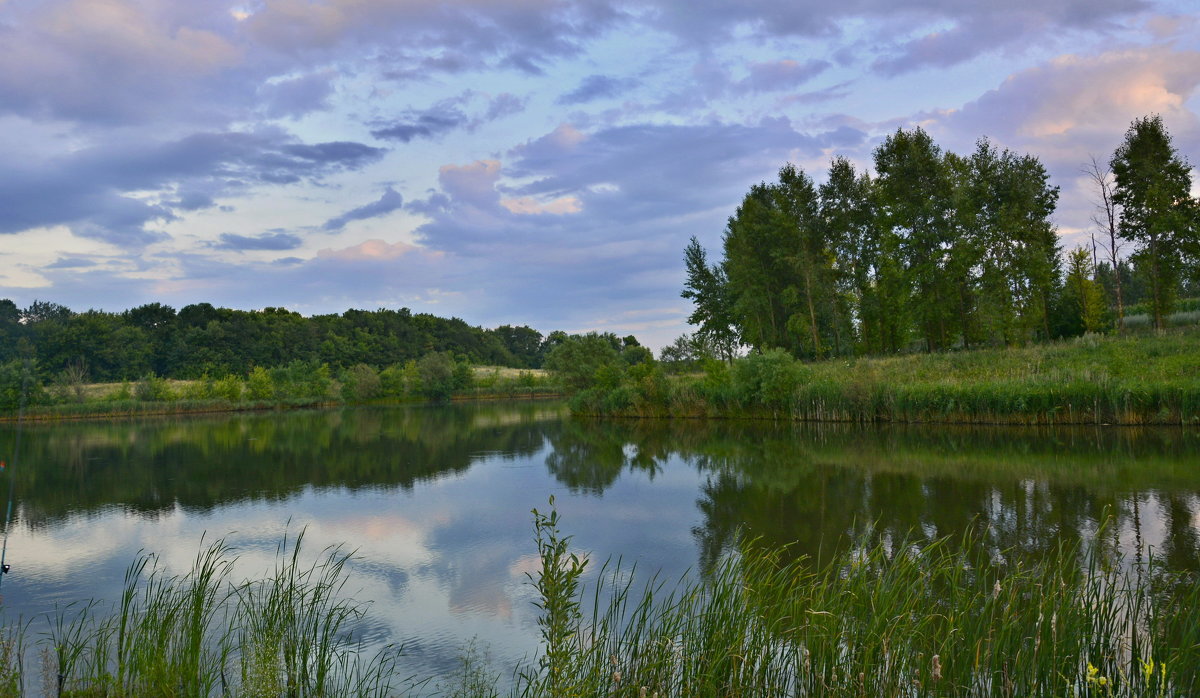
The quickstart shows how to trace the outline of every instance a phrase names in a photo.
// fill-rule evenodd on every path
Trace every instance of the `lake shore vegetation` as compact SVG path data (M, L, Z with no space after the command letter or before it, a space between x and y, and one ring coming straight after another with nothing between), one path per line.
M1115 336L1091 335L1026 346L888 357L849 357L816 362L802 362L779 348L751 354L728 363L711 358L699 362L702 368L673 375L662 362L633 367L613 378L613 371L597 373L591 385L575 393L570 402L573 413L587 416L772 419L810 421L1007 424L1151 424L1192 425L1200 423L1200 328L1190 327L1150 334Z
M437 677L409 677L400 671L404 648L388 646L371 653L353 638L367 608L344 597L348 554L329 550L310 564L300 552L300 537L281 543L274 571L259 580L233 581L230 551L220 542L201 550L190 573L171 576L159 570L153 557L141 556L130 566L122 595L111 606L71 605L38 621L48 627L36 641L32 622L9 620L1 632L0 683L13 696L256 695L386 696L404 695L561 697L565 696L828 695L1164 697L1194 695L1200 675L1200 586L1194 572L1167 572L1145 549L1123 558L1101 526L1088 546L1061 546L1050 556L994 547L982 522L960 537L910 542L866 534L824 563L783 555L745 540L706 575L667 581L611 561L590 573L591 560L573 548L552 503L549 513L533 512L540 567L529 575L541 638L537 654L512 670L510 683L470 643L458 673Z

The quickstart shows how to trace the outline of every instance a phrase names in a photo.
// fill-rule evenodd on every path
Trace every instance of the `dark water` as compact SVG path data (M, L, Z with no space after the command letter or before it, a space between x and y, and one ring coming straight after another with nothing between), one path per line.
M364 635L369 642L400 642L406 645L406 669L426 676L445 671L472 637L489 649L498 667L509 666L536 648L536 611L526 573L536 570L530 511L555 494L566 531L597 563L613 555L669 576L704 572L743 536L769 546L790 544L789 554L823 557L870 529L875 535L933 537L957 534L975 524L995 547L1048 550L1063 541L1106 541L1127 549L1141 539L1172 569L1200 569L1200 432L1175 429L1073 429L872 427L713 422L583 421L569 420L558 403L529 402L429 408L382 408L26 426L19 460L0 477L0 495L13 483L16 505L7 552L13 569L0 590L6 618L36 616L77 599L116 597L126 568L140 550L155 552L168 570L186 572L203 542L222 537L236 549L240 577L270 569L282 536L304 530L308 552L343 543L358 550L348 588L356 599L372 602ZM12 457L13 425L0 426L0 459ZM1100 531L1099 523L1111 514L1115 523Z

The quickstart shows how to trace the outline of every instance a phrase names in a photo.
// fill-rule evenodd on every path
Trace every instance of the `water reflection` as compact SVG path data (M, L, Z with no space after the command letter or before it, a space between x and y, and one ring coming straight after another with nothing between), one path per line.
M406 643L414 672L436 673L453 665L460 646L475 636L493 647L500 664L511 664L536 647L535 611L525 574L535 570L529 511L556 493L568 533L597 560L617 555L672 576L710 567L745 536L765 546L789 545L789 554L825 557L857 535L938 537L957 534L982 521L991 544L1038 554L1062 542L1091 541L1106 512L1117 518L1103 541L1128 548L1136 537L1154 546L1166 566L1200 570L1200 508L1199 433L1177 429L1058 429L876 427L687 421L583 421L566 419L560 404L535 402L427 408L379 408L27 426L19 463L10 470L19 503L10 550L16 570L4 583L4 611L28 617L75 598L114 598L124 569L139 548L160 552L167 567L185 569L203 536L229 536L245 574L269 568L280 536L305 528L313 550L343 542L360 550L351 587L357 598L373 602L368 640ZM0 454L12 452L12 424L0 426Z

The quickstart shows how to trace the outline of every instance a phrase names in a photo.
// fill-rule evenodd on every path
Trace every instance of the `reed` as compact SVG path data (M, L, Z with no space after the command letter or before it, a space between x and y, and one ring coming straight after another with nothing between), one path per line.
M959 537L912 541L868 533L821 565L747 540L706 574L670 581L609 561L587 582L588 559L573 549L551 500L550 513L534 512L535 538L542 566L530 579L536 591L542 646L539 656L517 668L509 694L523 698L583 696L1026 696L1185 697L1200 691L1200 580L1195 572L1169 572L1148 552L1122 558L1102 525L1087 548L1061 544L1048 555L994 547L984 522ZM43 638L43 696L379 696L418 693L430 685L399 678L394 647L369 657L345 637L366 609L344 597L346 553L329 549L314 563L303 562L301 534L280 544L273 573L258 581L231 584L231 551L220 541L201 550L189 574L167 577L151 555L140 555L129 569L124 592L106 616L92 602L51 615ZM38 695L23 658L29 626L18 621L0 632L0 684L8 696ZM440 687L443 696L500 696L499 677L484 668L472 644L456 677Z
M140 554L127 570L122 595L104 614L96 602L69 605L47 616L41 640L41 671L27 671L25 638L31 625L20 621L6 625L0 644L0 683L6 696L60 696L121 698L139 696L392 696L397 650L388 646L370 658L346 636L364 612L364 605L348 600L343 592L348 555L334 548L309 565L302 563L302 534L280 543L275 571L263 579L233 583L231 551L221 540L201 549L188 574L166 575L154 555ZM35 679L43 675L40 693Z
M655 578L638 590L620 565L602 572L592 593L594 611L588 620L566 625L561 634L570 639L569 659L519 688L522 696L1113 696L1191 696L1200 688L1200 618L1196 575L1165 574L1152 558L1131 565L1110 551L1061 547L1049 558L1025 559L1018 551L996 551L986 544L983 527L960 538L924 543L863 539L858 546L820 567L749 546L727 559L708 579L686 578L671 586Z

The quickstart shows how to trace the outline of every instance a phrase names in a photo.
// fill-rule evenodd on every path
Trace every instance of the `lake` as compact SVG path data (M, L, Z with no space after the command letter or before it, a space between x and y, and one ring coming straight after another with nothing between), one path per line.
M537 649L537 611L527 575L538 569L530 509L545 510L552 494L574 546L596 563L619 556L643 573L702 574L745 540L822 560L861 535L936 538L977 526L996 549L1050 550L1061 542L1105 543L1130 552L1141 542L1173 570L1200 570L1200 432L1178 429L867 426L705 421L574 420L559 402L530 401L427 407L384 407L25 425L20 457L3 472L0 495L13 485L15 505L7 553L12 569L0 588L5 619L34 618L81 599L115 600L127 568L140 551L153 552L167 571L187 572L201 547L221 538L235 548L238 577L259 575L272 567L282 538L304 532L304 549L313 556L332 545L355 550L347 590L371 606L359 633L368 644L403 643L403 674L434 676L451 670L473 638L503 673ZM15 426L0 425L0 457L11 460Z

